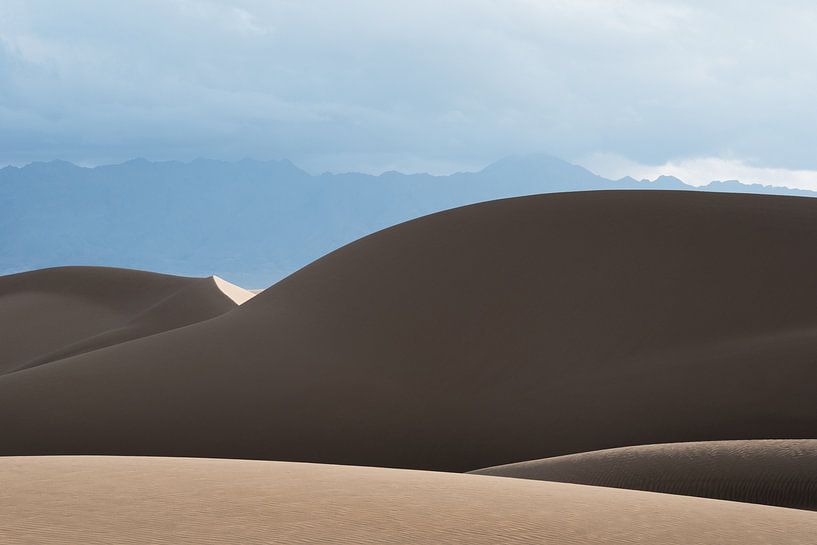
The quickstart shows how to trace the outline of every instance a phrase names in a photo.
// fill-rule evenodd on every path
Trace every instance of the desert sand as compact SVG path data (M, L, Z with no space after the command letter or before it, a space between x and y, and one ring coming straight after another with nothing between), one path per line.
M229 282L217 276L210 277L220 291L238 305L242 304L249 300L262 290L247 290Z
M549 458L483 469L473 472L478 474L622 488L763 504L802 509L817 510L817 440L756 440L752 441L722 441L635 446Z
M817 498L817 305L817 200L790 197L635 191L556 194L495 201L439 213L387 229L341 248L256 295L217 277L189 278L101 267L63 267L0 277L0 478L0 543L328 543L788 544L815 543Z
M556 194L495 201L435 214L379 232L329 254L237 307L232 300L193 318L113 344L83 347L0 376L0 453L7 455L66 454L113 454L243 458L464 471L520 461L630 445L729 439L813 438L817 429L817 328L817 201L805 198L685 192L624 191ZM4 360L17 364L130 322L187 285L187 280L151 278L129 292L120 281L87 307L55 304L39 291L25 318L5 318L3 335L17 343L3 344ZM59 271L28 273L53 276L48 282L62 286ZM142 294L156 284L162 293L147 302ZM106 303L126 295L121 306ZM12 304L24 297L15 291Z
M811 512L731 502L569 484L418 471L254 461L116 457L0 457L0 542L5 544L132 543L170 544L187 543L295 544L300 543L487 544L508 543L691 545L700 544L813 544L817 529L817 518Z
M208 319L231 310L253 295L219 278L188 278L140 271L99 267L60 267L0 277L0 373L18 370Z

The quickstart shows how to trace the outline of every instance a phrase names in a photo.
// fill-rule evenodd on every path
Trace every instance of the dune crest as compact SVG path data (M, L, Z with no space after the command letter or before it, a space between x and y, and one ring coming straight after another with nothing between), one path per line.
M181 277L140 271L99 267L60 267L0 277L0 374L29 368L209 319L235 308L237 303L210 279Z
M249 290L247 290L231 283L215 275L211 277L211 278L219 289L236 304L240 305L247 301L256 295L256 294Z
M817 324L817 199L689 192L602 191L545 195L488 202L431 215L387 229L328 254L239 306L213 290L232 310L208 319L0 376L0 454L117 454L269 459L459 471L627 445L734 439L812 439L817 425ZM7 333L46 328L11 320Z
M817 510L817 440L752 440L748 441L720 441L634 446L543 459L487 468L471 472L477 474L630 489L780 506L800 509Z

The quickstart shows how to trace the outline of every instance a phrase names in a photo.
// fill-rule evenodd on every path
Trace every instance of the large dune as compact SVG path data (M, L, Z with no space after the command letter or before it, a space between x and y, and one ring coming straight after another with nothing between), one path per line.
M817 533L817 518L810 512L704 499L577 485L429 472L256 461L111 457L12 457L0 459L0 541L6 545L86 543L218 544L325 543L439 544L554 543L568 545L776 544L781 545L812 544Z
M576 454L487 468L473 472L478 474L622 488L763 504L802 509L817 510L817 440L756 440L752 441L718 441L635 446Z
M686 441L768 438L812 438L817 436L817 304L817 203L814 199L744 195L633 191L556 194L489 202L432 215L374 234L320 259L232 311L208 320L0 376L0 454L131 454L255 458L464 471L512 462L629 445ZM43 327L33 321L12 328Z
M244 300L238 288L217 278L190 278L138 271L100 267L59 267L0 277L0 373L18 370L208 319L233 309Z

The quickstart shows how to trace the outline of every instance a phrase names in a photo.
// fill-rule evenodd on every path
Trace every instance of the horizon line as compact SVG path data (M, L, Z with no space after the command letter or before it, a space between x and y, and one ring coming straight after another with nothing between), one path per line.
M569 161L545 152L517 154L507 155L489 162L479 170L460 170L445 174L435 174L427 172L406 172L390 169L375 174L356 170L325 171L320 173L311 173L287 158L273 159L259 159L252 157L230 160L199 156L189 160L175 159L151 159L141 156L116 162L108 162L90 165L59 158L31 161L22 165L7 164L0 168L0 173L10 170L19 171L38 165L65 164L81 170L95 170L101 168L122 166L131 163L147 163L153 165L175 164L190 165L200 162L216 163L234 165L242 163L277 164L289 165L311 177L318 177L326 175L347 175L351 174L376 177L392 174L407 176L427 176L437 178L443 178L460 174L479 174L493 166L512 159L527 159L536 158L554 160L563 164L582 169L608 182L617 182L629 179L638 182L655 182L663 178L675 180L695 189L701 189L717 183L735 183L748 187L759 186L763 188L817 193L817 189L811 189L759 182L744 182L737 178L725 179L713 179L705 183L697 185L671 174L661 174L652 179L627 175L617 178L610 178L603 176L583 165Z

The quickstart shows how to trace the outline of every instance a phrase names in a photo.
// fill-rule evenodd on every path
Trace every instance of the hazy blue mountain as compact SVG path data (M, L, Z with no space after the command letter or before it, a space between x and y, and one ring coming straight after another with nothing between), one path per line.
M776 186L756 184L746 184L733 179L726 181L713 181L706 185L703 189L709 191L740 193L769 194L798 196L813 197L817 196L817 192L806 190L788 188Z
M0 274L66 264L109 265L191 275L216 274L248 287L263 287L344 244L385 227L435 211L491 199L539 193L597 189L696 189L675 178L663 176L654 181L625 178L613 182L580 167L543 154L502 159L479 172L438 176L389 172L376 177L359 173L310 175L288 161L253 161L226 162L201 159L190 162L154 162L139 158L117 165L84 168L62 161L33 163L22 168L8 167L0 170ZM705 190L815 195L811 192L764 186L749 186L730 181L711 183Z

